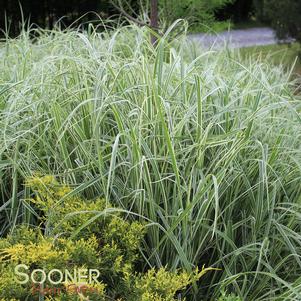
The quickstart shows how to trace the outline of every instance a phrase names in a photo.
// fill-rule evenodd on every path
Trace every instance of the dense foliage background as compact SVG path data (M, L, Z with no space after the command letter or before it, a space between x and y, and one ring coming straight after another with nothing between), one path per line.
M279 38L283 38L290 35L300 41L300 17L301 9L301 2L297 0L226 0L186 0L182 1L168 0L159 0L158 2L161 21L167 25L179 18L185 18L190 22L190 31L202 31L209 27L214 29L225 28L228 26L223 27L221 21L230 21L235 24L247 23L251 21L260 24L272 25L276 30ZM120 11L116 7L120 7L133 17L143 19L148 18L147 12L150 5L150 0L142 0L138 1L134 0L74 0L66 1L50 0L0 0L0 28L6 32L9 31L11 35L15 35L19 33L21 23L25 20L44 28L52 29L59 20L61 25L66 26L72 25L77 26L86 22L94 21L99 23L99 15L105 20L109 18L116 18L120 15Z
M277 32L277 34L280 39L284 39L290 36L296 38L297 41L301 42L301 17L300 19L301 11L301 0L268 0L262 7L263 11L263 15L271 21Z
M93 11L101 13L103 17L105 17L116 13L116 11L112 5L107 1L101 0L97 1L93 0L70 0L66 1L48 0L0 0L1 13L0 17L1 21L0 26L4 30L7 16L7 22L10 27L10 31L13 35L18 32L20 26L20 22L22 22L22 13L26 20L30 19L30 23L34 23L42 27L52 28L54 24L59 18L64 17L63 22L65 25L69 25L85 13ZM81 22L86 19L90 20L95 19L95 15L89 14ZM23 8L21 13L20 5Z
M195 31L202 31L208 27L215 29L223 28L221 21L229 21L236 23L244 23L252 21L262 24L272 25L276 30L279 38L283 38L289 35L300 40L300 24L301 2L297 0L226 0L187 0L183 1L167 0L159 0L158 2L161 21L168 25L180 18L186 18L190 23L190 30ZM35 24L45 28L51 29L59 20L61 25L66 26L74 25L77 26L86 22L94 21L99 23L99 19L97 15L101 16L104 20L120 16L120 11L116 7L121 7L130 15L136 18L138 17L143 19L148 18L147 12L150 5L148 0L143 0L139 1L133 0L72 0L68 1L48 0L0 0L0 27L2 30L9 31L11 35L15 35L19 33L21 23L25 20L31 24Z
M119 12L110 0L72 0L68 1L48 0L0 0L0 28L5 29L5 14L10 24L12 34L18 32L19 24L22 20L20 4L22 7L24 18L43 27L52 28L54 23L59 19L64 16L63 23L69 25L85 13L94 11L105 18L118 14ZM203 23L212 25L213 21L216 17L221 20L231 19L236 22L249 19L254 13L254 4L259 0L212 0L208 1L202 0L185 1L163 0L158 0L160 11L165 21L170 23L178 18L187 18L195 25ZM127 9L127 12L132 15L139 14L141 7L145 8L149 6L148 0L137 1L133 0L123 1L114 0L115 4L125 6L132 9ZM90 13L80 22L87 20L95 20L95 14Z

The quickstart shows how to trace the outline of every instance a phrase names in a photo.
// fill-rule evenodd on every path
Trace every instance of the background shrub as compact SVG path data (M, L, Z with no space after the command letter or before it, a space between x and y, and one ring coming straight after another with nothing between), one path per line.
M214 13L219 9L221 10L223 8L228 4L233 2L233 0L212 0L208 1L204 0L189 0L179 1L167 0L163 0L158 2L160 3L162 10L162 19L166 21L170 24L179 19L185 19L189 21L190 25L190 30L195 31L206 31L213 26L217 26Z

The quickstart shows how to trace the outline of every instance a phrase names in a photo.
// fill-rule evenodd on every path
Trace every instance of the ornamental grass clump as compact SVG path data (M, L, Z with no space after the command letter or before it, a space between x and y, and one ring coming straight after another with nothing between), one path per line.
M87 34L80 31L24 31L17 39L7 39L0 44L0 157L1 231L3 235L20 223L36 224L42 208L39 200L31 203L31 191L23 182L34 174L55 174L59 182L75 189L64 196L56 196L59 205L55 210L49 209L49 222L45 224L45 233L49 235L66 232L75 237L82 232L87 238L100 221L98 213L86 215L71 215L76 221L63 219L55 226L57 210L63 210L68 197L75 196L90 200L109 200L113 207L125 211L128 220L149 224L141 249L144 261L140 268L167 266L168 270L182 268L188 272L203 265L221 269L205 275L201 284L189 290L187 298L202 300L218 299L222 290L246 300L301 300L300 194L301 190L300 145L300 97L295 90L295 83L290 81L290 73L259 58L242 59L237 49L203 50L184 35L175 37L172 30L180 25L179 21L153 46L150 42L148 29L131 25L100 33L91 29ZM83 217L85 227L72 228ZM86 202L91 210L95 210L93 203Z

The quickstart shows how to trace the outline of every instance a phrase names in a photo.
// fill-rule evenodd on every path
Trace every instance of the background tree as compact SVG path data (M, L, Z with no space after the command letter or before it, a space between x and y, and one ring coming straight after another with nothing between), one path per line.
M198 31L212 25L216 21L215 17L215 13L218 9L222 9L228 4L233 2L235 0L184 0L180 1L168 0L161 0L159 2L164 18L168 23L172 23L174 20L182 18L182 19L186 19L189 21L191 30Z
M0 28L5 29L5 23L8 23L10 28L10 35L17 35L20 28L20 24L22 20L22 14L24 15L24 19L28 21L32 24L35 24L42 27L51 29L54 25L56 21L63 17L62 24L68 26L82 16L85 15L79 22L75 22L74 26L88 21L92 21L96 19L94 12L95 12L101 15L105 18L118 13L118 11L114 7L109 0L70 0L66 1L56 0L0 0ZM136 1L132 0L130 2L134 3ZM22 12L20 8L20 7L22 7Z
M96 18L94 13L86 14L93 11L99 14L104 18L119 14L121 14L111 1L114 1L117 6L121 3L127 13L134 18L141 20L146 21L144 11L152 12L149 17L148 22L152 23L153 28L158 24L158 19L163 20L167 25L179 18L184 18L188 20L194 29L201 30L203 25L209 26L215 21L214 14L217 9L223 7L234 0L184 0L180 1L170 0L98 0L70 0L66 1L56 0L0 0L0 28L5 29L5 14L10 25L10 34L16 35L20 29L21 15L20 5L21 5L25 20L30 20L30 22L42 27L51 29L57 20L64 17L62 22L67 26L83 15L88 14L78 22L75 22L75 26L81 23L95 20Z
M158 1L156 0L151 0L150 18L150 26L155 30L157 27L158 29ZM155 35L152 35L151 40L151 41L153 45L155 44L157 40Z
M301 42L301 0L265 0L264 11L265 13L271 21L272 26L276 29L276 32L279 39L284 39L289 37L293 37L299 42Z
M259 0L237 0L235 1L230 1L230 3L227 3L220 8L218 8L215 12L215 17L219 20L230 20L234 23L240 23L245 22L250 20L251 18L255 13L255 2Z

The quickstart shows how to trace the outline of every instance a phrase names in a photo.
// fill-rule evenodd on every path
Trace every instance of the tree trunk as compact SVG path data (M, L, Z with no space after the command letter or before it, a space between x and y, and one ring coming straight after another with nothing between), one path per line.
M150 19L151 23L150 25L153 31L157 30L158 26L158 0L151 0L151 4ZM156 36L152 34L151 37L151 41L153 45L155 45L157 41L157 37Z

